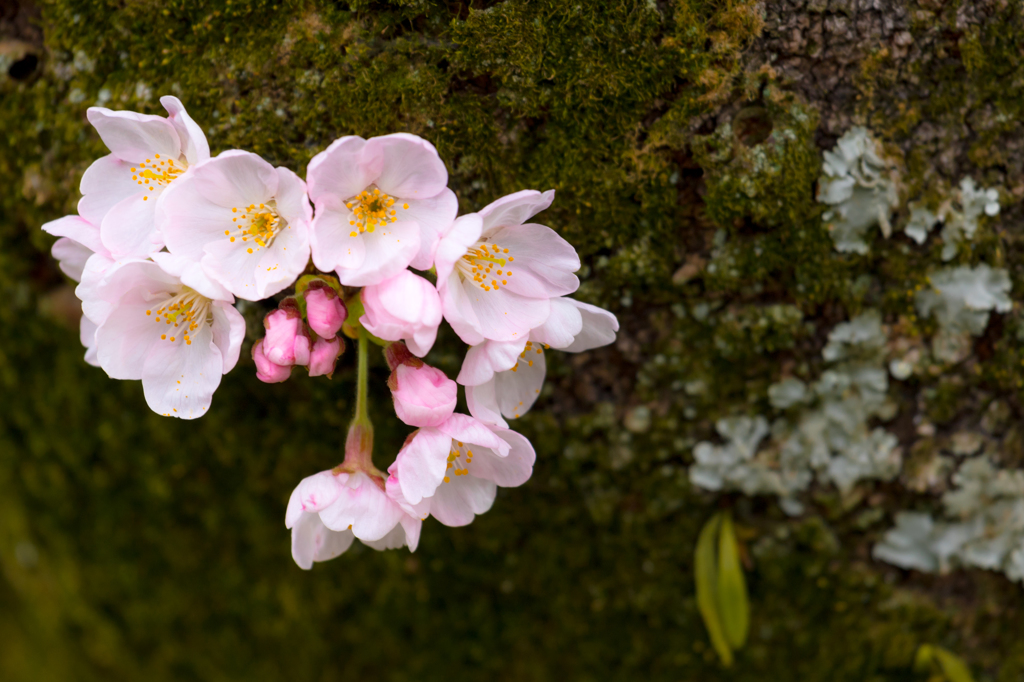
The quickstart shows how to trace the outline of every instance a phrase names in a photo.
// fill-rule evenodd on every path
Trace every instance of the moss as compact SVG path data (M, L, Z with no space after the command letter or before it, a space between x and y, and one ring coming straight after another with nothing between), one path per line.
M45 46L39 74L0 83L0 384L8 398L0 415L0 678L16 680L332 679L340 676L395 680L711 679L904 680L916 644L938 642L1003 680L1024 665L1024 651L1014 644L1015 589L1000 578L970 577L971 598L945 598L962 583L907 576L863 559L882 522L862 519L827 491L805 520L789 520L763 501L696 494L685 475L690 450L720 416L763 406L768 383L817 363L825 331L864 306L881 306L892 319L907 313L938 252L877 239L867 258L835 255L813 194L820 163L815 104L789 94L768 69L748 68L744 53L764 27L759 3L706 1L360 2L47 0L41 4ZM93 102L159 114L158 93L179 95L209 135L214 152L242 146L300 172L315 153L339 135L412 131L438 145L464 211L522 187L557 188L559 198L544 219L579 247L584 265L580 298L613 308L624 324L616 346L570 358L551 353L549 380L538 407L518 425L538 447L538 468L527 487L502 491L493 510L465 529L428 524L416 554L357 550L304 574L291 563L282 516L287 496L299 478L336 462L352 390L351 362L331 382L299 378L275 387L258 384L248 359L226 378L207 417L187 424L147 413L138 383L113 381L82 362L68 283L52 264L39 224L75 209L78 179L104 148L83 117ZM714 503L734 505L749 550L754 629L734 671L724 673L709 650L693 597L692 546ZM977 45L962 64L934 73L942 106L975 87L998 102L1002 123L987 134L992 155L1018 107L990 81L965 82L964 67L981 76L1013 60L1012 6L963 39ZM386 464L406 433L388 412L383 363L377 360L372 401L378 408L378 464ZM947 120L953 110L918 99L899 116L873 119L887 140L899 142L918 120ZM1011 258L1020 250L992 228L959 255L964 260ZM444 332L431 359L451 374L462 360L455 336ZM875 87L867 104L884 108L887 57L863 71ZM1015 321L993 336L994 362L1015 358ZM910 153L906 176L923 187L928 155ZM998 388L1020 390L1017 371L984 376ZM948 414L957 391L942 384L933 408ZM999 162L978 144L972 157L986 169ZM648 427L624 418L639 406L650 410ZM255 323L264 310L257 304L245 313ZM688 262L693 276L672 278Z

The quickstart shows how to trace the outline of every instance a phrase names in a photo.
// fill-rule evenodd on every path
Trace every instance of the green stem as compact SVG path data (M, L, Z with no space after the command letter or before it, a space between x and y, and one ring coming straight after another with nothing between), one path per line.
M337 469L351 471L360 471L383 476L374 466L372 461L373 439L373 428L368 411L368 351L369 341L365 332L360 329L358 343L357 391L355 413L346 438L344 463Z

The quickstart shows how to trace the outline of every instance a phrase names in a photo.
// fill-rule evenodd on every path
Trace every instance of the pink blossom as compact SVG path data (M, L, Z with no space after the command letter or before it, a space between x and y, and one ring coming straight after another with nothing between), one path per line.
M439 235L448 230L457 212L457 199L447 187L447 171L436 150L429 142L408 133L397 133L367 140L354 136L342 137L314 157L306 170L310 197L316 207L311 236L313 263L322 271L336 271L342 284L349 286L364 286L376 284L396 275L408 266L423 270L431 268Z
M263 348L264 339L260 339L252 346L252 356L257 368L257 378L264 383L279 383L289 379L291 372L291 366L284 366L271 362L264 353Z
M309 365L310 341L297 306L293 301L291 305L284 305L265 316L264 325L266 332L263 347L263 351L269 361L282 366Z
M337 360L344 348L343 342L340 337L333 337L329 339L318 337L313 344L310 354L308 366L310 376L313 377L326 375L330 378L333 374Z
M440 301L436 289L426 280L404 269L395 276L378 284L368 286L362 290L361 296L365 312L359 322L372 334L382 339L392 341L404 340L411 351L419 357L425 356L433 345L442 317Z
M420 363L419 367L403 364L395 368L390 381L396 413L403 422L411 426L424 427L437 426L452 416L456 405L457 393L457 384L436 368Z
M580 268L579 258L572 246L547 226L524 222L550 205L554 197L554 191L542 193L532 190L525 190L497 200L477 213L459 217L440 240L435 259L438 285L444 316L462 340L473 346L488 340L503 342L522 341L532 329L541 325L550 314L550 299L573 293L580 283L573 273Z
M166 254L155 254L159 261L134 261L113 267L88 286L84 277L79 289L84 294L83 308L98 327L95 336L97 360L111 378L142 381L145 398L151 409L163 415L188 419L197 418L206 412L222 375L234 367L238 358L245 327L244 320L232 305L233 299L222 288L198 275L193 264Z
M312 212L306 193L305 183L293 172L285 168L275 168L258 156L249 152L231 150L198 165L166 191L157 216L159 226L170 252L199 262L210 278L219 282L234 295L247 300L260 300L278 293L292 284L305 268L310 256L309 228Z
M419 429L407 442L390 468L387 486L388 495L408 513L424 519L429 513L447 526L460 526L470 524L475 516L489 510L495 498L497 487L517 487L530 479L536 454L528 440L516 432L482 423L468 415L455 414L438 426Z
M307 320L310 327L317 335L327 339L334 337L341 328L347 316L347 310L334 289L321 281L315 281L304 291L304 298L306 305Z
M160 101L169 114L167 118L96 107L88 109L87 117L112 153L95 161L83 175L80 188L83 195L77 209L84 219L98 226L104 247L114 258L143 257L162 248L165 243L157 225L156 212L165 189L188 175L191 167L209 158L209 147L202 131L189 116L177 97L165 96Z
M501 342L487 341L468 350L457 381L466 386L467 406L474 417L488 423L507 426L504 418L511 419L519 418L531 408L540 393L546 373L545 349L553 348L570 352L581 352L612 343L619 326L614 315L600 308L562 296L551 301L551 313L543 325L531 331L525 342Z
M286 527L292 530L292 552L294 560L302 569L309 569L314 561L324 561L334 558L347 550L355 538L377 550L407 546L414 552L418 544L422 520L408 514L386 494L377 478L363 472L347 473L328 470L303 479L293 492L289 500L286 513Z

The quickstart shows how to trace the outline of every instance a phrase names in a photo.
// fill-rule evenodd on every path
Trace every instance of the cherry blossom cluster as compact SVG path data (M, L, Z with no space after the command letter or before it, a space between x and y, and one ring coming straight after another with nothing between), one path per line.
M304 179L245 150L228 150L212 158L206 137L176 97L160 98L168 117L91 107L88 118L111 153L95 161L83 175L78 213L47 223L42 229L59 238L52 250L82 301L81 337L88 361L116 379L141 380L147 405L159 414L192 420L208 411L221 378L237 364L246 328L235 302L274 299L278 306L264 318L265 335L251 346L258 379L267 383L285 382L297 365L313 376L331 376L350 339L357 345L356 412L346 437L344 462L301 481L289 500L286 515L295 562L303 568L340 555L357 539L374 549L417 547L422 523L429 515L448 527L465 525L492 506L498 487L520 486L530 478L536 454L529 441L507 425L530 409L541 392L549 349L579 352L612 343L619 325L612 313L567 297L578 289L576 250L549 227L529 221L553 202L554 192L520 191L460 217L444 163L431 143L405 132L372 138L342 137L311 159ZM367 401L369 344L383 346L395 414L413 430L385 473L372 464L373 428ZM444 320L469 347L456 381L424 361ZM459 383L464 387L468 414L456 413Z

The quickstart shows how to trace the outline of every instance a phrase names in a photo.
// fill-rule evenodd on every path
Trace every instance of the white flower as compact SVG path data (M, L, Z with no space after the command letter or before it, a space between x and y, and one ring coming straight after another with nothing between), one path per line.
M535 458L534 449L527 439L516 432L484 424L466 415L455 414L439 426L419 429L407 442L388 471L387 492L407 512L424 520L429 514L447 526L462 526L471 523L475 516L489 510L495 498L497 487L517 487L530 479Z
M305 183L293 172L284 168L275 168L258 156L249 152L230 150L196 167L188 178L183 178L167 191L158 216L158 221L170 252L199 262L209 277L220 283L234 295L247 300L260 300L276 294L293 283L306 266L310 256L309 227L312 211L305 193Z
M396 275L408 265L424 271L431 267L439 235L448 230L457 212L457 199L447 187L447 172L433 145L416 136L400 133L365 140L354 135L340 138L314 157L306 170L310 197L317 209L311 232L312 256L315 266L323 271L336 271L342 284L349 286L366 286L379 283Z
M103 245L115 257L143 257L162 248L164 243L155 221L157 206L164 189L187 174L190 167L209 158L209 148L203 132L188 115L177 97L165 96L160 101L169 113L169 118L91 107L86 115L112 153L95 161L83 175L80 188L83 196L77 207L81 216L99 228Z
M422 523L420 519L404 512L369 475L363 472L350 473L327 470L303 479L290 496L286 514L286 527L292 530L292 556L302 569L311 569L313 561L325 561L336 557L345 552L356 538L368 546L378 550L390 549L408 546L411 552L417 548Z
M551 299L551 313L543 325L531 331L524 342L500 342L488 341L473 347L468 351L457 381L466 386L467 404L472 415L485 422L507 427L504 417L511 419L520 417L530 409L539 395L546 373L544 348L553 348L569 352L581 352L613 343L619 327L616 317L603 309L568 298Z
M570 294L578 288L579 282L574 273L581 265L574 248L547 226L524 222L549 206L555 196L553 190L543 193L532 190L525 190L496 200L478 213L460 217L442 238L435 259L438 285L444 316L464 342L474 346L485 341L523 341L531 329L540 326L549 315L551 298Z
M233 307L231 294L204 276L196 263L167 254L154 254L155 261L136 261L114 266L101 274L97 282L78 287L83 294L83 308L97 326L96 347L99 364L111 378L142 381L147 404L157 413L188 419L200 417L207 410L222 375L235 367L245 329L244 319Z

